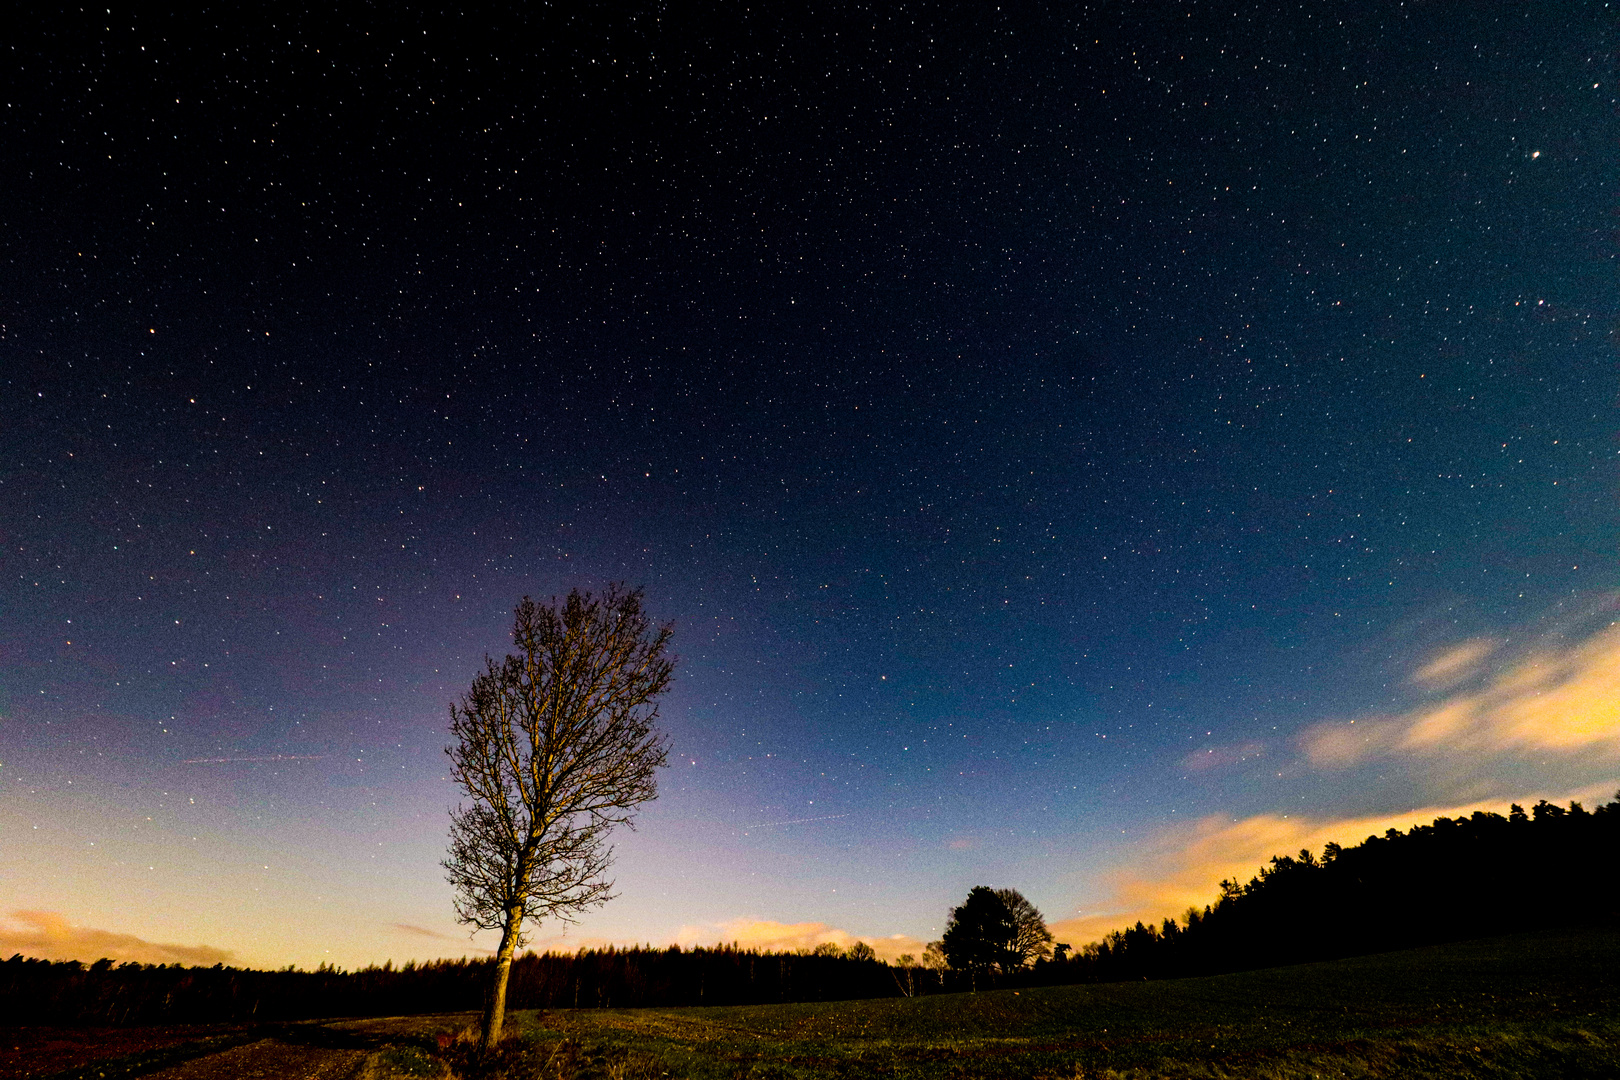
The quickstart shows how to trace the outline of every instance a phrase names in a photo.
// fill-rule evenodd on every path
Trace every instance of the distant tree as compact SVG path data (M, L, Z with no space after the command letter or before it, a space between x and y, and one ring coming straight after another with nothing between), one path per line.
M1532 819L1539 821L1546 819L1562 817L1565 813L1564 809L1543 799L1537 802L1532 808Z
M876 959L875 951L871 946L862 941L858 941L851 946L846 954L848 959L859 961L868 961Z
M894 966L896 970L892 972L896 986L904 996L909 997L915 996L916 990L916 974L918 966L914 954L907 953L899 956Z
M1007 962L1017 931L1013 915L997 891L985 886L977 886L972 889L963 905L951 909L942 940L942 948L951 968L969 973L971 988L976 989L977 980Z
M459 920L480 929L501 931L479 1045L485 1050L500 1039L513 955L524 940L524 922L553 918L571 921L578 911L610 900L608 832L616 825L631 823L634 807L657 796L654 769L666 763L666 746L655 726L659 699L670 683L675 658L667 651L673 627L654 628L643 608L643 592L612 585L599 597L575 589L561 604L537 605L526 597L514 608L514 653L499 664L490 659L459 704L451 704L451 774L466 798L452 813L447 869Z
M821 942L815 946L810 955L837 958L843 956L844 952L840 946L833 942Z
M925 987L931 982L943 990L945 974L949 967L941 940L926 943L921 960L921 964Z
M1003 964L1010 968L1022 968L1051 954L1053 938L1040 911L1016 889L1006 888L995 890L1011 916L1014 928L1014 934L1006 949L1007 956Z

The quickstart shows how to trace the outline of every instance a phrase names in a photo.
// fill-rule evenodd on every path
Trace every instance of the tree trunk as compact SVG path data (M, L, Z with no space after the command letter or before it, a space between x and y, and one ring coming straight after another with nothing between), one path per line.
M504 927L502 939L497 953L494 981L487 999L479 1050L485 1053L500 1042L503 1027L508 980L521 925L521 910L514 915L509 914Z

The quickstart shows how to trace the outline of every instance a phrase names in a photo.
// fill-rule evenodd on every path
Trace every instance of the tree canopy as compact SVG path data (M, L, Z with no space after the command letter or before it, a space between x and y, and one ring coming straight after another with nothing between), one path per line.
M563 602L539 606L526 596L514 609L513 639L517 651L498 664L490 658L460 703L451 705L451 774L466 798L451 814L450 850L444 865L455 891L455 908L461 922L502 932L483 1028L483 1045L499 1039L512 956L524 939L524 922L552 917L571 920L579 910L610 899L608 832L631 821L634 807L657 796L654 770L666 762L665 744L655 725L659 699L669 684L675 659L667 651L673 627L655 628L643 609L642 592L613 585L599 597L574 589Z
M975 886L962 905L951 909L941 943L945 957L951 968L967 972L975 981L1008 962L1011 944L1015 939L1017 930L1013 916L1002 897L989 886Z
M1015 968L1027 966L1051 955L1053 938L1040 911L1016 889L1005 888L994 890L1007 909L1013 924L1013 935L1006 947L1008 967Z

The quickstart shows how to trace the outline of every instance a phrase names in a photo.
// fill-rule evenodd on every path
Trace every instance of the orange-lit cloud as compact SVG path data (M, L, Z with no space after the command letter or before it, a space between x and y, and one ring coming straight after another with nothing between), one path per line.
M1152 923L1179 916L1189 907L1204 907L1217 897L1222 879L1245 883L1275 855L1294 855L1304 848L1318 854L1329 841L1351 846L1391 828L1403 830L1445 816L1467 815L1477 809L1504 813L1505 803L1492 801L1455 806L1418 808L1403 813L1332 819L1266 814L1238 820L1214 816L1203 819L1189 834L1166 831L1139 861L1118 870L1108 879L1110 894L1104 902L1073 917L1053 920L1049 925L1057 939L1078 946L1140 920ZM1547 797L1558 803L1574 799L1598 803L1614 788L1612 783ZM1543 796L1526 794L1520 801L1530 804Z
M845 930L817 922L787 923L739 918L724 923L682 927L676 935L676 941L684 946L735 943L744 948L765 951L807 951L828 942L845 950L859 940L871 946L880 959L893 960L906 953L921 958L925 943L905 935L881 937L860 937Z
M61 913L45 911L12 911L9 918L22 926L0 924L0 957L17 954L48 960L77 960L90 962L106 957L115 961L198 966L234 963L234 955L229 951L203 945L191 946L150 942L135 936L73 925Z
M1620 625L1573 644L1539 648L1505 665L1481 684L1404 715L1315 725L1302 733L1301 744L1309 761L1320 767L1343 768L1377 757L1397 755L1426 757L1507 752L1620 757ZM1469 678L1496 648L1488 642L1468 642L1436 658L1415 673L1414 682L1451 686Z

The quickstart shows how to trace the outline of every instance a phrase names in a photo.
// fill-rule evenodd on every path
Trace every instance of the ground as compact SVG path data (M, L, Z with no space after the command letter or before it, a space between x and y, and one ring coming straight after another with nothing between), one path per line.
M511 1042L482 1072L517 1078L819 1078L823 1077L1000 1078L1434 1077L1620 1077L1620 930L1586 930L1525 935L1209 978L932 996L924 998L705 1009L577 1010L513 1013ZM467 1044L470 1016L447 1015L290 1025L254 1031L162 1029L147 1046L131 1031L119 1042L102 1033L80 1040L81 1057L40 1051L51 1042L35 1031L13 1051L0 1050L0 1079L149 1076L157 1080L219 1080L241 1077L336 1080L470 1075L481 1071Z

